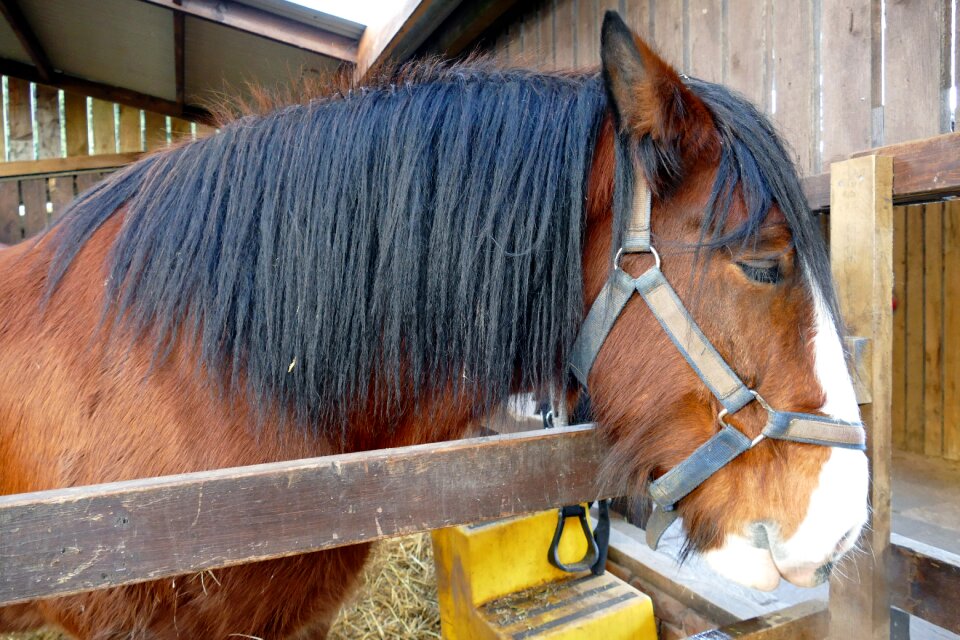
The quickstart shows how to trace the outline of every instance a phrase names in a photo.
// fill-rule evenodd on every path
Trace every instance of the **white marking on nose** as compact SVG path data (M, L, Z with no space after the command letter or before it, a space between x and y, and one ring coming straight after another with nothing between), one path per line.
M811 495L806 515L795 533L787 540L774 546L773 555L779 569L784 574L810 563L821 564L832 559L838 544L850 530L862 528L867 519L867 502L869 475L866 456L861 451L832 447L828 458L821 468L817 486ZM838 331L820 291L811 280L809 284L814 304L814 334L813 343L815 375L823 390L825 401L820 410L825 415L852 422L859 421L860 414Z

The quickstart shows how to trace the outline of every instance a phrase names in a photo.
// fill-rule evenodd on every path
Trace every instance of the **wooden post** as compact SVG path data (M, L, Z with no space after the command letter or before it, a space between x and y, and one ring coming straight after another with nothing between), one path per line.
M830 637L845 640L889 638L889 599L886 574L890 535L890 479L892 380L892 290L893 256L892 159L888 157L866 156L832 164L831 170L831 200L830 229L832 270L837 283L842 312L850 334L869 337L872 343L868 352L872 403L861 407L868 428L867 452L871 465L870 501L872 508L871 528L860 537L864 552L846 561L842 576L835 572L830 587Z

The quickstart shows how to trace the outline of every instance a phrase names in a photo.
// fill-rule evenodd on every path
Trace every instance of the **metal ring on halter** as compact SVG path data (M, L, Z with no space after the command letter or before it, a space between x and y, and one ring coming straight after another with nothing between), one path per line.
M623 254L623 249L621 246L618 250L615 256L613 266L615 270L621 270L620 262ZM649 252L654 256L656 269L660 269L661 265L661 259L659 254L652 245L649 248Z
M767 413L773 413L773 409L763 398L759 393L749 388L749 392L754 396L754 398ZM718 421L723 425L735 428L725 420L726 416L729 415L729 411L725 408L720 410L717 416ZM751 441L751 448L755 446L766 438L765 434L761 433Z

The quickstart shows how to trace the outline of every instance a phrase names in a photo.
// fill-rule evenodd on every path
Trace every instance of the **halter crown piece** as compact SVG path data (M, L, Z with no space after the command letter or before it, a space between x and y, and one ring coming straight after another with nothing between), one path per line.
M865 449L865 431L862 422L851 423L819 415L775 410L755 391L744 384L699 328L660 269L660 257L651 244L650 222L651 194L641 166L633 162L632 194L620 178L625 172L618 169L618 191L623 190L616 202L630 203L631 212L621 247L617 253L612 272L587 315L572 348L569 365L572 373L586 390L588 375L606 338L622 310L636 292L640 295L679 351L722 406L717 418L719 430L682 462L649 485L649 494L656 506L646 525L646 541L655 550L664 532L678 518L677 503L732 460L767 438L861 450ZM725 420L754 400L768 413L767 422L760 435L751 439ZM632 278L619 267L622 253L652 253L656 264L637 278ZM628 156L620 148L616 161L624 162Z

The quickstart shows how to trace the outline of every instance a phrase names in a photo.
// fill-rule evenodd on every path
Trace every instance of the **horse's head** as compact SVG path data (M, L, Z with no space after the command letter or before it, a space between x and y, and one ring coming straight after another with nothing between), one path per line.
M740 98L712 84L682 79L612 13L604 21L602 52L604 77L612 105L614 129L626 151L617 158L631 158L652 192L652 242L662 258L662 271L710 342L745 384L781 412L801 412L857 423L859 413L839 334L835 300L824 246L803 200L796 173L766 120ZM800 586L822 583L834 561L853 547L867 518L867 460L860 450L766 438L734 458L676 504L693 550L703 553L714 568L734 580L761 589L775 588L781 576ZM596 416L609 430L614 446L607 472L630 473L637 487L677 466L718 431L721 406L675 345L641 297L634 294L611 329L590 370L589 387ZM598 146L585 251L586 298L593 302L610 271L612 191L612 136L605 135ZM749 403L722 418L752 440L768 425L769 414L759 401ZM636 278L655 262L651 253L625 253L620 261L623 271Z

